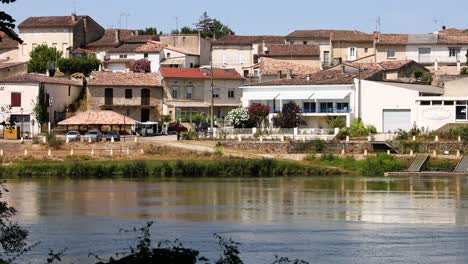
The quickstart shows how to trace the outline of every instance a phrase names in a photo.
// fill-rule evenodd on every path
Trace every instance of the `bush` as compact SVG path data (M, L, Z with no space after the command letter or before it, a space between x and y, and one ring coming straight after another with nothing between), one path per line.
M223 156L223 152L222 148L218 143L214 148L214 153L217 157L221 157Z
M468 67L463 67L460 71L460 75L463 75L468 76Z
M62 51L58 51L56 48L50 47L46 45L39 45L31 51L30 55L30 59L28 63L28 72L44 73L48 70L52 70L53 73L56 67L53 65L48 65L49 62L54 62L58 59L62 57L63 53Z
M151 72L151 64L149 60L145 59L141 59L131 63L130 70L134 72L142 72L146 73Z
M253 127L253 126L250 121L250 117L248 112L246 108L240 107L230 111L227 115L225 119L225 122L230 125L234 126L236 128L242 128Z
M326 145L325 141L318 139L314 139L314 140L303 142L296 142L295 149L296 152L304 153L307 152L320 152L324 150L325 150Z
M99 70L100 61L92 56L77 56L79 57L62 58L57 61L57 65L61 72L69 76L73 74L81 73L86 76L89 76L92 71Z
M426 165L424 170L427 171L431 171L448 172L452 172L454 171L457 164L452 160L437 160L429 159L428 163Z
M181 133L181 139L184 140L198 140L199 136L197 132L190 130L192 131L188 131Z
M341 117L330 117L328 120L328 127L331 128L345 128L346 126L346 117L339 116Z
M351 124L350 128L345 128L341 130L338 136L341 137L345 136L356 137L362 137L367 136L372 133L376 133L377 131L374 125L367 125L367 126L359 119L355 119Z
M50 148L56 149L60 149L64 143L64 141L56 137L56 135L52 133L47 133L46 136L47 143Z
M414 71L414 77L417 79L419 79L423 76L424 72L422 69L418 68Z

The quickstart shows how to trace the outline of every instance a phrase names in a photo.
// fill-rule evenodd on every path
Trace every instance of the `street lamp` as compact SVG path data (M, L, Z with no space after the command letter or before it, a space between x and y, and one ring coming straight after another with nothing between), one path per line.
M24 135L23 128L24 118L23 113L24 109L22 108L20 109L21 117L21 128L20 135L21 133L21 137L22 139Z
M52 108L53 101L53 97L49 97L49 119L48 130L49 134L51 133L51 129L52 123L51 124L52 116L51 118L52 114L51 113L52 111L51 106Z

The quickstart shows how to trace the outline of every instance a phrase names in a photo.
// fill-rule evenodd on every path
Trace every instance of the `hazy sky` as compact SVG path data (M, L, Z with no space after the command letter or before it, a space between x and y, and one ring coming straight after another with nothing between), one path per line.
M0 4L0 10L5 10L16 18L18 23L30 16L70 15L75 9L75 2L77 14L88 14L104 27L118 27L120 13L128 13L128 28L140 28L153 26L167 33L176 27L176 16L180 27L187 25L191 26L205 10L211 16L220 20L231 27L238 35L247 34L278 34L283 35L295 29L354 29L370 32L375 30L377 17L381 16L381 31L388 33L424 33L431 32L442 25L442 21L450 27L468 28L468 0L446 0L442 1L426 0L360 0L350 1L344 0L324 1L302 0L277 1L247 0L228 1L224 0L174 0L170 1L148 0L17 0L16 4ZM122 27L125 27L125 17L122 17ZM438 20L439 26L435 25L434 19Z

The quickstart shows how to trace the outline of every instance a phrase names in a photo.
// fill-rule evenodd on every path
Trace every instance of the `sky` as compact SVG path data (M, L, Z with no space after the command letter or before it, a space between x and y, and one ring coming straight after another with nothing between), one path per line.
M332 1L296 0L281 1L247 0L228 1L222 0L175 0L169 1L149 0L18 0L11 4L0 4L0 10L4 10L15 18L18 24L29 16L40 16L69 15L76 10L78 15L89 15L105 28L116 27L136 29L148 27L154 27L165 32L169 32L177 27L192 26L205 10L211 17L216 18L228 26L238 35L284 35L297 29L353 29L369 32L375 31L377 18L381 20L380 32L389 33L426 33L433 32L444 24L449 27L468 28L468 0L446 0L442 1L426 0L392 0L388 1L370 0L336 0ZM130 16L120 16L126 13Z

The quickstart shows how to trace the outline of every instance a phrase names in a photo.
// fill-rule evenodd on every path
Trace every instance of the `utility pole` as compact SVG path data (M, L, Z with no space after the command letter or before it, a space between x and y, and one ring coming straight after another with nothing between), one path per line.
M211 115L211 129L212 137L214 137L214 79L213 75L214 75L212 51L213 51L211 46L210 51L210 72L211 90L211 105L210 109Z

